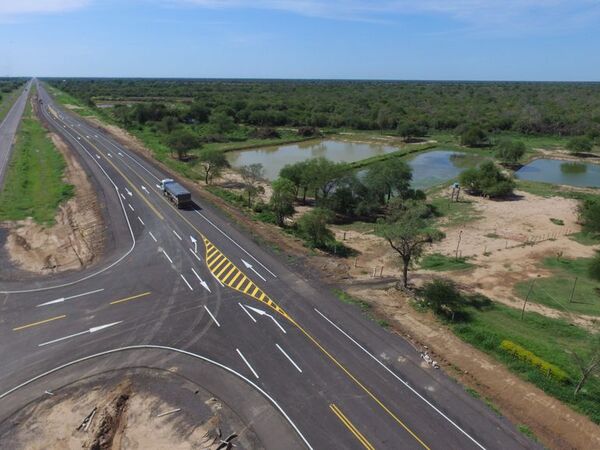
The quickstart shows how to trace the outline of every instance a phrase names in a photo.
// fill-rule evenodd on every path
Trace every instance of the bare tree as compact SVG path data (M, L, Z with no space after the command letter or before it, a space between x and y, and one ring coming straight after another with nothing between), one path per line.
M591 347L587 352L583 351L579 352L573 351L571 353L575 362L581 373L579 380L575 388L574 395L577 395L580 390L584 387L585 383L589 380L590 376L600 372L600 333L596 333L591 340Z
M244 188L248 196L248 208L252 207L252 197L260 193L264 193L264 187L260 184L264 179L264 168L262 164L258 163L242 166L239 170L245 185Z

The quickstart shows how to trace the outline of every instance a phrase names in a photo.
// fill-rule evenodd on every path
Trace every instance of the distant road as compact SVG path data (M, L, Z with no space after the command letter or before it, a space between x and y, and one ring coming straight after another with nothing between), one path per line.
M12 148L12 146L17 129L24 111L31 84L32 81L28 82L23 91L10 110L3 121L0 125L0 189L2 189L5 174Z

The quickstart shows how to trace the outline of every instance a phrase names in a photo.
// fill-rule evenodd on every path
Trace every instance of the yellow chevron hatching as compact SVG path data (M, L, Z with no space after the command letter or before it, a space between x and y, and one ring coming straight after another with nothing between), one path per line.
M291 322L294 323L290 316L272 300L249 278L208 240L203 238L206 253L205 254L206 265L211 272L220 282L229 287L253 298L263 303L276 312L284 317Z

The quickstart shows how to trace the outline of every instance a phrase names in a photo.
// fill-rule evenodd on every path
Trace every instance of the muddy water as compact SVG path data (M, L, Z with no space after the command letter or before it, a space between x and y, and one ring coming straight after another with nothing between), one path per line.
M516 176L521 179L525 180L567 185L582 187L600 187L600 165L588 163L564 161L549 159L538 159L526 165L516 172Z

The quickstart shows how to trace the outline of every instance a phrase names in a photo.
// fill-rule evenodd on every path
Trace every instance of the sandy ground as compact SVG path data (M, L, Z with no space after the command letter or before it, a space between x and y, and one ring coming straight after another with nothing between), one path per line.
M47 228L36 223L31 219L1 224L10 229L4 246L12 263L21 270L45 274L77 269L88 266L98 259L102 251L103 246L104 226L96 194L86 174L64 141L56 134L50 132L50 137L66 160L65 181L75 186L75 196L59 206L54 225Z
M145 377L134 379L126 378L117 383L98 382L91 385L87 382L76 388L72 388L33 404L20 413L13 421L16 425L0 437L13 449L44 450L74 450L83 448L103 450L138 449L168 449L172 450L215 449L234 432L240 436L231 439L236 448L256 448L257 442L253 433L240 422L236 415L217 399L202 391L197 391L193 401L197 406L176 404L165 398L173 398L161 391L167 380L159 384ZM86 427L84 420L88 416L92 417Z
M561 255L566 258L589 257L594 256L594 247L582 245L570 239L567 235L580 230L580 226L577 222L577 200L558 197L545 198L518 191L518 201L495 201L469 196L480 218L459 227L441 227L447 238L427 248L427 253L438 253L454 257L460 239L459 254L475 265L472 270L445 272L432 272L417 270L409 274L413 283L418 286L433 276L449 276L466 289L481 293L495 300L514 307L520 306L523 302L514 292L515 283L541 276L546 276L551 273L539 265L544 258ZM350 265L349 274L354 280L370 280L374 271L379 276L383 267L383 276L400 277L401 273L396 254L384 240L368 232L346 231L344 243L360 252L355 265ZM566 316L563 312L531 302L527 309L552 317ZM592 326L593 317L581 315L575 316L568 315L568 319L581 325ZM344 240L344 231L338 228L336 232L337 239ZM551 218L563 220L564 226L553 224Z

